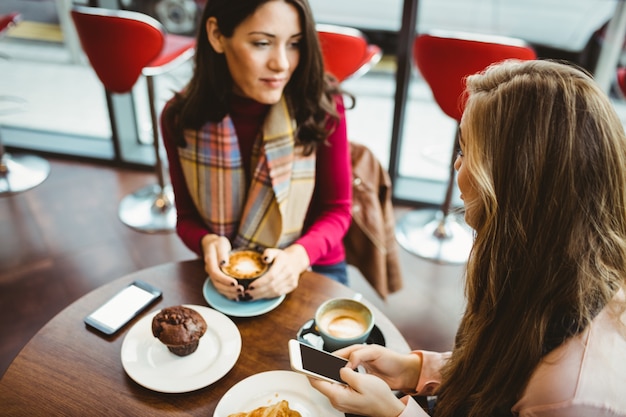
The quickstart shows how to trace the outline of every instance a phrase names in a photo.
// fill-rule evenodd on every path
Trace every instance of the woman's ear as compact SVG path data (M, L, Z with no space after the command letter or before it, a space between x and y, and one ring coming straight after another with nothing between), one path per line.
M219 29L217 19L214 17L210 17L206 22L206 29L209 42L213 48L217 53L224 53L224 48L222 44L224 38Z

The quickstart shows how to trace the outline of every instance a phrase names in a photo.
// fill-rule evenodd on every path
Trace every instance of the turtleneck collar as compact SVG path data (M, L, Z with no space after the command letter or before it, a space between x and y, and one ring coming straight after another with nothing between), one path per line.
M271 105L261 103L249 98L232 94L230 102L230 113L231 117L259 118L265 116Z

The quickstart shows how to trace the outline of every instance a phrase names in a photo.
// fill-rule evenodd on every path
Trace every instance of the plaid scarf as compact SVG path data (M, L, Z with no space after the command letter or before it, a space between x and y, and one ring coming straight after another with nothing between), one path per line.
M219 123L207 122L199 131L188 129L184 131L187 147L178 149L184 177L194 203L206 226L216 234L228 237L234 247L250 246L283 248L294 242L301 234L304 221L313 192L315 176L315 153L304 157L301 146L295 144L294 132L296 123L291 118L285 99L271 107L252 151L251 166L252 177L250 184L246 184L245 175L235 129L231 119L228 115Z

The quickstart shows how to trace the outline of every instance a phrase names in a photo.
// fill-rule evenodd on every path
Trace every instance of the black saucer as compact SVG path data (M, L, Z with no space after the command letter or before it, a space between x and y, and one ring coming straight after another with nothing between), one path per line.
M324 349L324 343L315 325L314 319L310 319L297 331L297 339L302 342L310 345L319 349ZM377 344L385 347L385 339L382 333L378 327L375 324L366 342L368 344Z

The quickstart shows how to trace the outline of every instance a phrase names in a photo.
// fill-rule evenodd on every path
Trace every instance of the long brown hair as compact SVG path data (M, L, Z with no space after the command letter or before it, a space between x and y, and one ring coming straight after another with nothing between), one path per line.
M570 65L547 61L503 62L467 79L468 100L461 133L465 141L463 159L479 197L474 205L476 238L466 270L466 308L451 358L444 370L436 412L437 417L511 415L511 408L520 397L534 369L546 353L585 328L625 282L626 272L626 139L622 125L610 101L587 73Z
M254 13L260 6L271 0L207 0L198 29L194 70L191 80L182 92L177 93L166 109L165 117L165 125L178 139L180 145L184 147L183 129L199 129L208 121L217 122L223 119L227 112L233 88L233 81L228 69L224 55L216 52L208 41L206 22L211 17L216 17L221 34L230 38L239 24ZM300 44L300 61L285 89L284 93L298 126L297 138L310 153L319 143L323 143L329 134L329 120L336 122L338 118L332 98L334 94L344 93L333 77L324 73L324 64L312 12L307 0L281 0L295 6L299 14L303 35ZM331 129L334 123L330 123Z

